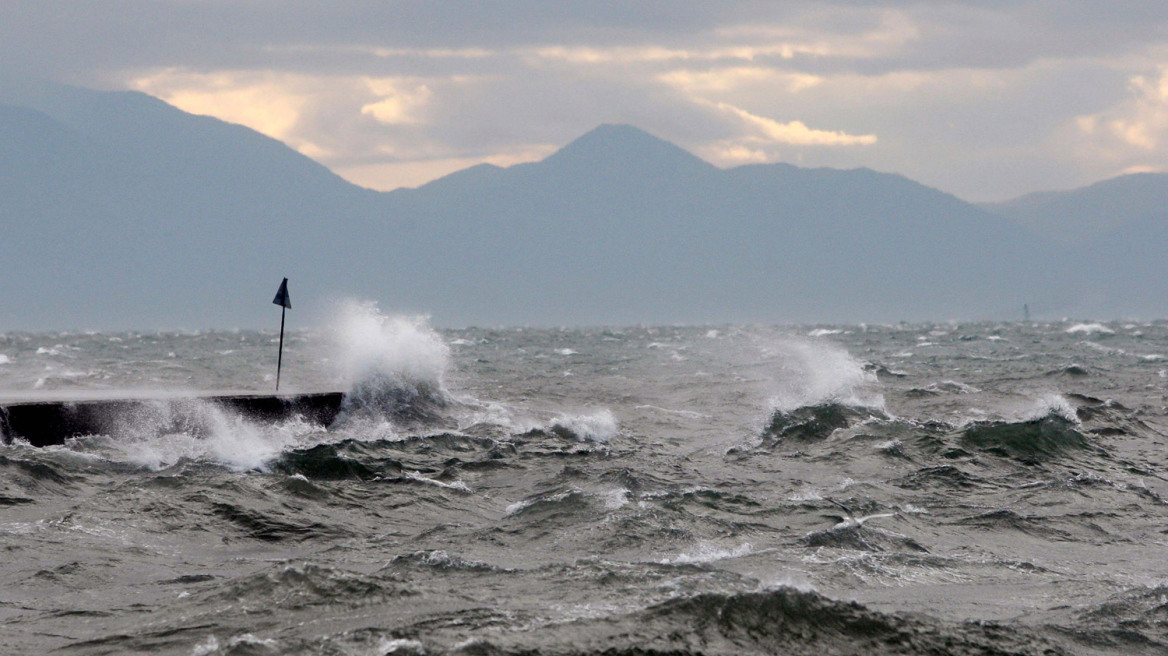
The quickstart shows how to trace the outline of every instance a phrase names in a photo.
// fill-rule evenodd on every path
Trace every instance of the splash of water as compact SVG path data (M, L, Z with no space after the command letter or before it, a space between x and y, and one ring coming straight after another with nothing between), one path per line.
M619 433L619 427L616 418L609 409L601 409L596 412L576 414L562 414L553 420L550 427L552 432L584 442L607 443Z
M332 329L332 338L339 356L335 357L348 390L342 410L342 418L347 420L356 417L380 417L399 423L434 421L451 400L444 383L450 360L450 348L429 325L426 317L388 316L382 313L374 303L346 302L340 311L339 320Z
M790 412L802 407L833 403L856 407L884 410L884 397L871 389L878 383L875 374L865 369L862 363L852 357L846 350L833 344L792 339L773 344L768 349L779 356L779 374L775 381L776 388L770 400L771 409L780 412Z
M237 471L261 470L284 450L301 444L306 437L320 432L319 427L300 419L270 425L254 423L236 413L208 401L193 399L173 399L147 402L140 410L116 417L111 435L79 439L74 446L117 461L132 463L154 470L161 470L185 460L215 462Z
M375 303L350 301L343 304L338 320L332 328L333 340L338 349L338 360L347 383L352 386L375 375L387 375L403 381L420 381L441 387L450 362L450 348L428 324L428 316L387 316L380 311Z

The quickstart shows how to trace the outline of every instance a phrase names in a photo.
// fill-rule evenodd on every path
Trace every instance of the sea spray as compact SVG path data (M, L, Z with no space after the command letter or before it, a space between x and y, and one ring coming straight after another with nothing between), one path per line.
M437 421L452 400L443 383L450 362L450 348L429 325L427 317L411 316L388 316L379 311L375 303L350 302L344 304L331 334L338 353L337 359L347 391L339 422L358 418L387 420L395 424L430 423Z
M753 446L773 447L782 444L794 444L824 439L836 430L849 427L872 418L886 418L883 396L871 389L879 383L876 375L841 348L822 341L812 342L801 339L787 339L764 347L764 353L777 357L778 368L773 383L773 392L768 402L769 412L765 425L761 428L761 440Z
M576 414L561 414L552 421L549 430L554 434L584 442L607 443L619 433L618 423L612 412L606 408L592 412Z
M235 471L264 470L270 461L287 449L301 445L306 436L319 433L320 427L298 418L274 424L256 423L231 410L202 399L172 399L147 402L137 411L124 413L114 418L112 429L109 436L95 436L75 441L74 448L94 451L100 456L154 470L164 469L185 460L217 463Z
M878 382L875 374L865 370L864 366L841 347L822 341L812 342L794 338L767 345L766 350L779 356L779 367L774 380L774 388L769 404L773 412L790 412L802 407L830 404L884 410L884 397L872 389Z

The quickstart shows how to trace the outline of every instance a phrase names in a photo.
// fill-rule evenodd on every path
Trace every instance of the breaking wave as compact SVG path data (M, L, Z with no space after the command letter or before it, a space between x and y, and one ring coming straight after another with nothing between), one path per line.
M843 349L828 343L788 340L771 348L779 355L779 370L775 379L775 390L770 400L770 407L777 412L790 412L803 407L830 404L884 410L884 398L873 390L878 381L875 374L867 370L864 364L855 359Z
M357 419L386 419L397 426L439 422L452 401L444 382L450 360L450 348L430 326L425 317L386 316L372 303L349 302L343 306L339 320L333 328L333 339L338 351L338 361L347 390L338 423Z
M964 446L1014 459L1027 464L1038 464L1067 454L1095 449L1088 438L1080 431L1080 424L1073 407L1061 397L1051 397L1042 404L1038 410L1020 421L997 420L977 421L967 424L961 432L960 442Z
M774 445L782 443L795 443L824 440L836 430L849 427L872 418L888 419L882 411L872 408L851 406L838 403L822 403L817 405L799 407L792 410L775 410L763 432L764 445Z

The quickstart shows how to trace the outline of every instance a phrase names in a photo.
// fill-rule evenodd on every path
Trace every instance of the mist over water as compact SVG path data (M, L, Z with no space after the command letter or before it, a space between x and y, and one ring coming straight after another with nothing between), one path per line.
M1158 653L1168 649L1163 615L1168 479L1164 477L1167 380L1168 324L990 324L944 325L435 331L424 318L391 316L368 304L349 303L328 330L288 334L283 377L292 390L345 389L345 411L331 427L297 419L270 425L182 395L189 390L269 389L276 334L251 332L0 335L0 397L13 398L108 395L126 390L165 396L118 420L109 434L75 438L63 447L36 449L17 441L0 448L0 539L10 555L0 567L0 641L15 652L227 654L282 653L853 653Z

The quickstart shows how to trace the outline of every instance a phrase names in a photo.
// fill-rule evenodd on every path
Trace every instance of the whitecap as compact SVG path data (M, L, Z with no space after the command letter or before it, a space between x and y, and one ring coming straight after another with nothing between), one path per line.
M571 434L581 441L588 442L607 443L618 434L619 428L615 417L610 410L604 409L592 413L584 414L563 414L554 419L551 423L550 429L554 431L558 428Z
M400 638L396 639L383 638L378 648L377 652L378 656L387 656L394 655L411 656L415 655L420 656L426 653L423 643L417 640Z
M1064 332L1072 334L1078 333L1089 334L1114 334L1115 331L1100 323L1079 323L1067 328Z
M878 385L877 376L842 348L829 342L812 342L804 340L789 340L773 346L773 350L780 356L779 369L774 384L776 389L769 402L771 411L790 412L802 407L826 403L834 403L883 410L884 398L873 389Z
M726 549L712 542L702 540L693 548L679 554L676 558L670 559L666 558L660 561L661 564L669 565L690 564L703 564L727 559L738 558L749 555L753 552L753 545L749 543L743 543L732 549Z
M415 471L411 471L406 474L406 478L427 484L442 488L455 490L464 493L470 494L474 492L462 481L456 481L452 483L447 483L434 479L428 478Z
M1076 425L1080 423L1076 409L1067 399L1060 394L1049 394L1036 400L1031 410L1023 415L1023 421L1029 421L1043 418L1052 415L1060 417Z
M794 502L817 501L823 500L823 497L821 493L817 488L811 487L805 487L800 490L792 494L788 498L788 500Z
M611 510L616 510L628 504L630 491L624 487L604 492L601 496L603 500L605 508Z

